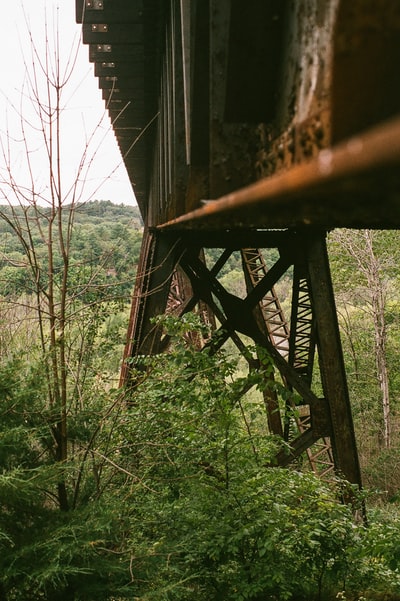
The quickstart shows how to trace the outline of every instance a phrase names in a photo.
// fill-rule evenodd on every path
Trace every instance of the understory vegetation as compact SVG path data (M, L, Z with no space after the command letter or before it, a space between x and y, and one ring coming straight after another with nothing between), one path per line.
M189 348L182 332L194 326L190 319L177 324L173 319L170 324L175 334L173 350L168 354L142 359L134 394L126 398L122 392L92 385L81 411L71 412L69 423L70 459L61 465L52 459L51 416L43 409L41 369L22 357L3 363L0 375L2 397L0 494L2 503L0 568L3 599L68 599L235 600L359 598L378 599L380 594L400 593L400 576L397 570L400 550L400 518L380 508L369 512L369 526L354 520L354 508L339 502L343 482L326 484L311 474L265 466L271 463L279 442L263 432L264 411L257 403L246 407L238 398L246 379L235 377L236 365L221 351L213 356ZM66 483L71 506L68 512L60 511L55 491L62 478ZM263 386L262 372L256 385Z
M363 278L355 275L356 290L341 284L358 273L337 239L331 239L332 265L343 326L351 324L351 332L342 332L366 491L353 491L353 505L340 503L346 483L334 479L324 483L307 470L275 468L273 459L283 443L269 434L261 390L271 384L272 365L266 356L258 374L244 372L237 357L223 349L213 354L192 348L188 333L203 327L193 315L161 319L172 340L169 352L131 363L133 386L128 392L117 387L134 274L141 238L141 225L136 210L97 201L78 208L69 247L68 274L64 305L60 303L62 256L57 249L67 219L54 234L54 318L48 321L49 258L42 237L50 216L3 207L0 228L1 255L0 354L0 600L5 601L129 601L326 601L336 599L379 601L400 599L400 515L398 493L397 374L393 368L397 342L394 270L385 285L391 293L385 315L388 326L386 350L390 387L390 440L385 441L380 387L374 352L373 320L366 319L368 303ZM237 259L233 256L221 277L226 285L240 296ZM16 225L29 223L32 246L28 252L15 233ZM34 248L34 270L26 259ZM366 502L368 523L360 517ZM280 282L282 297L290 285ZM63 330L57 319L63 307ZM380 258L386 246L380 238ZM250 388L258 393L243 395Z

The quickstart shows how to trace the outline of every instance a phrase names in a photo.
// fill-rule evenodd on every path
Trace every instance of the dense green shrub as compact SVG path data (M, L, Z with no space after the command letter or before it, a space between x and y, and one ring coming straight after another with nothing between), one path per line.
M194 326L189 316L179 322L166 320L173 342L169 354L141 359L132 369L136 384L123 395L117 392L89 395L85 409L70 421L70 462L62 464L52 461L48 451L48 417L40 411L40 377L19 358L0 369L3 417L0 433L0 576L0 598L9 601L45 600L104 601L300 601L340 599L394 600L400 593L400 517L394 502L391 515L387 510L369 512L369 526L355 519L354 507L339 503L343 482L324 483L311 474L268 466L281 442L260 431L262 402L258 413L239 395L248 378L237 378L235 364L222 351L213 355L192 350L184 332ZM61 476L77 495L68 512L61 512L54 497ZM252 383L262 387L262 376ZM265 371L272 369L266 360Z

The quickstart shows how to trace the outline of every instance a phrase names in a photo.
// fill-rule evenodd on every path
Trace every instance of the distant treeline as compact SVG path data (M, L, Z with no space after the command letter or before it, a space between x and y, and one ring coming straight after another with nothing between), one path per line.
M83 269L96 269L96 282L113 280L123 295L129 298L133 285L142 237L142 220L137 206L118 205L111 202L94 200L86 203L64 206L62 212L63 227L67 227L68 221L73 216L73 232L69 254L70 264L77 279L81 278ZM27 294L32 291L32 275L28 267L27 252L15 230L15 223L22 227L30 230L30 244L35 250L35 255L43 278L48 271L47 258L47 245L50 210L46 206L42 208L0 205L0 296ZM58 237L57 226L52 231L55 256L54 267L56 272L62 258L57 243Z

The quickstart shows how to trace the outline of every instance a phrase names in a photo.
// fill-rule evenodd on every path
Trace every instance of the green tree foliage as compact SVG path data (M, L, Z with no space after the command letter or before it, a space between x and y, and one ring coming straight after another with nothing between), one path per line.
M73 211L74 226L69 248L71 264L70 278L73 285L78 281L85 283L91 278L91 289L100 284L105 288L107 283L112 283L114 298L118 290L125 300L129 299L132 290L136 267L139 255L142 235L142 226L138 208L114 204L109 201L91 201L77 206L64 206L62 218L66 228ZM28 292L33 292L35 288L26 255L26 250L20 238L13 231L11 223L25 219L23 207L10 207L6 205L0 205L0 250L0 291L3 297L17 297ZM46 254L46 242L39 231L45 227L49 211L41 207L42 217L38 219L33 208L28 213L32 243L42 263L39 267L43 277L47 275ZM60 273L61 261L59 246L58 231L54 233L55 266L55 275Z
M397 364L399 345L398 329L399 317L399 293L398 266L399 231L337 230L330 235L329 243L332 271L341 326L347 371L364 479L367 485L381 489L390 499L398 494L400 476L396 450L399 443L399 403L400 393Z
M141 231L132 227L137 216L137 209L115 207L119 221L110 219L114 209L111 203L90 203L86 205L66 205L56 200L51 209L39 207L35 204L0 207L3 229L0 233L3 250L0 277L3 281L0 318L3 325L0 355L7 362L17 352L23 357L29 354L31 366L41 374L41 410L44 421L42 427L48 429L48 442L42 449L49 461L63 465L73 448L68 439L74 432L75 422L81 418L99 381L105 388L109 386L107 379L118 378L118 369L125 338L134 270L141 239ZM58 469L59 482L54 483L61 507L66 511L77 495L74 485L67 482L62 470ZM105 216L101 224L96 221L98 214ZM14 250L16 239L19 245L19 254ZM106 337L112 330L112 337Z
M399 594L398 553L400 542L400 521L398 516L371 515L370 528L354 521L352 508L338 503L340 483L324 484L311 474L271 467L279 442L260 431L261 405L258 416L239 395L249 378L237 377L236 364L221 351L213 355L192 350L184 333L194 325L190 317L177 322L169 317L165 325L173 336L171 352L157 357L142 357L132 366L135 384L132 390L105 393L102 386L92 389L92 397L70 422L70 452L62 470L75 493L68 512L60 512L54 490L61 467L50 460L46 451L50 434L41 403L40 373L21 358L2 366L0 381L3 401L0 435L0 545L1 598L14 601L35 599L89 601L94 600L242 601L330 599L341 593L342 598L376 600L380 592L393 600ZM252 384L263 387L263 377L250 376ZM265 371L272 369L266 361Z

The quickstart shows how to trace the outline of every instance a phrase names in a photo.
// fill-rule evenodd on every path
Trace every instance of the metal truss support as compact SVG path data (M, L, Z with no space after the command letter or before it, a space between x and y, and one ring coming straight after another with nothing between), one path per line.
M313 470L323 476L334 470L354 484L361 485L361 479L332 287L324 231L309 231L305 234L290 231L272 232L266 231L239 235L227 232L220 236L205 232L176 239L150 234L145 240L132 314L130 342L126 355L158 352L162 347L161 332L149 325L151 316L167 311L168 300L179 315L198 306L206 307L207 316L214 316L220 325L209 340L198 345L199 349L204 345L211 350L220 348L229 338L246 357L246 345L241 335L253 340L257 347L266 349L284 386L293 400L286 410L279 405L276 393L269 393L264 397L270 430L283 437L289 411L296 425L288 440L290 450L285 449L277 455L278 465L286 466L306 453ZM247 286L247 297L241 298L227 291L218 279L220 269L234 250L241 250L244 276ZM290 332L274 287L284 274L293 279L292 310ZM222 237L226 246L216 264L209 269L202 258L202 249L208 245L219 249ZM260 248L278 248L279 258L267 269L261 252L246 244L252 239L261 242ZM249 362L250 369L258 369L258 360ZM313 374L319 367L320 377L313 384Z
M346 477L350 482L361 483L360 468L358 458L348 390L333 291L330 273L325 237L320 235L315 235L307 238L305 243L311 293L316 325L318 355L323 391L328 403L331 426L331 438L333 454L336 471Z
M259 304L271 341L283 357L287 357L289 349L289 330L287 322L284 316L278 296L273 286L270 291L262 298ZM248 289L251 290L261 281L268 271L261 249L247 248L242 250L242 256L248 283Z
M304 261L300 260L294 265L293 276L292 301L289 362L294 368L311 386L313 376L316 345L316 332L307 267ZM332 475L335 467L330 437L326 436L320 439L307 450L307 457L312 470L321 477L328 478ZM297 434L303 434L312 427L309 404L295 407L293 421L297 429ZM290 426L290 421L286 420L285 439L289 440Z
M128 384L129 377L129 359L134 356L155 354L161 351L162 345L162 330L152 322L152 318L165 313L171 288L171 283L177 260L178 245L175 237L146 230L143 235L142 244L133 296L126 344L120 378L120 385Z
M313 371L315 348L315 330L308 281L305 273L305 266L298 262L294 265L293 276L291 324L290 330L286 319L275 287L261 299L258 309L271 342L284 358L288 359L290 363L305 379L311 385ZM289 442L300 434L304 434L311 426L310 410L309 405L305 405L294 407L288 402L283 425L279 412L279 405L273 387L269 387L264 390L264 400L267 408L270 431L281 436ZM333 474L334 464L330 438L325 436L305 451L312 471L321 477L326 478ZM268 269L261 249L242 249L243 264L248 290L253 289L266 273Z
M216 326L214 315L206 303L194 295L190 281L179 265L177 265L172 276L171 283L166 310L166 314L172 314L179 317L190 311L194 311L199 316L201 323L205 325L207 330L211 332L215 330ZM192 344L200 350L202 349L209 339L208 335L197 332L188 332L187 336ZM162 337L161 345L163 351L167 348L169 341L169 336L166 335Z
M286 321L277 295L274 286L270 291L263 297L254 310L255 317L260 328L264 330L265 335L269 336L271 342L281 355L286 358L288 354L289 344L289 329ZM267 273L267 267L261 250L257 248L247 248L241 250L245 279L248 292L254 289ZM265 407L266 405L269 427L271 432L282 437L284 436L282 422L277 394L274 385L265 388L263 392ZM273 374L270 375L272 385L274 381Z

